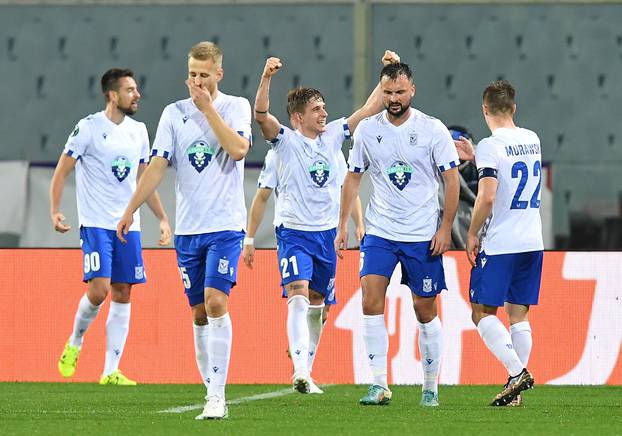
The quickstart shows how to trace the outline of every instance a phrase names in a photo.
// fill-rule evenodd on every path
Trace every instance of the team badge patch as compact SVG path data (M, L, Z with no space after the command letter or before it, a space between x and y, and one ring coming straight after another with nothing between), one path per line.
M309 172L313 181L317 186L322 187L324 186L328 179L330 174L330 166L326 163L322 161L316 161L313 165L309 167Z
M200 173L204 169L205 169L210 162L212 158L214 153L214 149L205 141L197 141L189 147L186 153L192 166Z
M427 293L432 292L432 279L430 278L424 278L423 281L422 291Z
M144 278L144 267L142 266L136 266L135 269L135 279L140 280Z
M131 170L131 163L126 157L122 156L118 156L111 164L111 170L116 179L121 182L128 176Z
M221 274L227 274L228 272L229 264L229 260L225 258L221 258L220 260L219 258L218 272Z
M70 136L73 137L77 136L80 130L78 125L76 125Z
M386 171L391 181L400 191L404 189L409 182L411 178L413 167L401 161L397 161L392 164L392 166Z

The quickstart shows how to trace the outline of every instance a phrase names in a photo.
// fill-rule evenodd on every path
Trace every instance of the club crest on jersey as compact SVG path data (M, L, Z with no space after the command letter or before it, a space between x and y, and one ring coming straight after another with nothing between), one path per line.
M411 178L413 167L401 161L395 161L387 171L387 173L391 181L400 191L404 189L409 182Z
M324 186L328 179L330 174L330 166L326 163L322 161L316 161L313 165L309 167L309 172L314 183L320 187Z
M204 169L205 169L210 162L212 158L214 153L214 149L205 141L197 141L189 147L186 153L192 166L200 173Z
M113 174L119 182L122 182L129 174L131 170L131 163L126 157L122 156L118 156L111 164L111 169Z
M417 144L417 135L415 132L411 132L409 135L409 144L412 146L416 146Z

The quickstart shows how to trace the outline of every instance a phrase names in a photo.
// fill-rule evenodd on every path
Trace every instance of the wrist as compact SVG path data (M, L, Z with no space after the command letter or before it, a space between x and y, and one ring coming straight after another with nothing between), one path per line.
M243 241L243 245L246 246L246 245L253 246L254 244L254 237L245 237Z

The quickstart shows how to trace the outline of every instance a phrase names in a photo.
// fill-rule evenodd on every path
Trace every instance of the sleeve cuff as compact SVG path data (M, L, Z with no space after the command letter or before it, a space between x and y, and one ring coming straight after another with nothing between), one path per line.
M442 172L446 171L450 169L458 166L460 162L458 160L450 162L447 164L438 166L439 170Z
M163 150L153 149L151 152L151 157L155 157L155 156L164 158L168 160L170 160L170 153L167 151Z

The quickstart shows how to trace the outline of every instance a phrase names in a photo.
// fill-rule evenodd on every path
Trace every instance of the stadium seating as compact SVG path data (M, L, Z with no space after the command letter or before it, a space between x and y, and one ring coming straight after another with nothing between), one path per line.
M252 102L266 56L277 55L284 59L285 67L272 85L272 111L285 123L285 91L295 85L315 86L325 93L330 118L350 113L353 107L355 75L352 59L354 18L352 5L344 4L259 5L255 4L118 6L0 6L0 79L4 85L0 124L0 160L56 161L68 132L79 118L102 108L98 82L103 71L113 66L125 66L135 69L144 99L137 118L146 122L152 138L163 106L188 94L184 86L186 54L192 43L207 39L217 41L225 52L222 91L247 97ZM602 163L622 163L622 134L618 130L622 90L622 37L617 29L622 19L622 7L604 4L459 5L388 3L371 4L369 70L369 90L375 85L379 68L378 58L386 47L395 50L413 66L418 87L414 105L448 123L466 124L478 139L489 134L481 117L480 103L482 87L493 79L507 78L517 86L518 123L538 132L543 142L543 159L552 163L556 193L591 175L593 171L614 171L615 165L601 167ZM572 204L585 204L592 196L602 197L603 201L616 201L622 188L619 178L604 176L612 190L575 191ZM254 144L247 161L261 163L267 148L254 125ZM556 171L556 165L574 164L572 171Z

